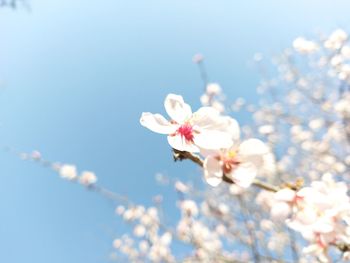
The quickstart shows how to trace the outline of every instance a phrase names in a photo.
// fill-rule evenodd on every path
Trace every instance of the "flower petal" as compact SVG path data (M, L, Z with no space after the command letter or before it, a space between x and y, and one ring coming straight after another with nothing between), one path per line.
M232 138L234 141L239 140L240 136L240 128L238 122L234 119L230 117L226 117L224 118L227 124L225 126L224 124L223 131L224 131L228 132L232 137Z
M65 164L61 166L59 170L60 177L68 180L73 180L77 178L77 170L76 166L67 164Z
M201 107L198 111L193 114L192 120L192 124L197 131L204 132L216 132L219 137L219 133L224 137L223 139L231 140L231 142L223 145L219 145L216 147L211 146L209 149L229 148L233 144L233 140L237 140L240 134L239 127L237 121L227 116L221 116L219 112L215 109L211 107Z
M261 141L257 139L249 139L244 141L239 145L238 150L239 156L241 161L244 162L249 162L253 164L257 167L262 167L264 164L264 155L268 153L269 153L268 147Z
M291 202L295 199L296 195L296 192L288 188L285 188L280 190L274 194L274 198L279 201L290 202Z
M261 155L266 154L270 151L269 150L265 143L264 144L261 140L255 139L249 139L244 141L240 144L239 149L240 155L244 156L253 155Z
M166 138L168 138L168 142L172 148L173 148L180 151L195 152L199 152L199 148L194 144L192 142L188 141L183 137L180 135L170 135Z
M171 134L176 132L177 126L172 124L163 117L162 115L158 114L153 114L148 112L144 112L141 117L140 120L141 125L149 129L154 132L162 134Z
M166 98L164 104L166 111L171 118L173 120L180 124L184 123L184 122L192 116L192 111L190 106L184 102L182 96L177 95L173 94L169 94Z
M271 216L274 220L283 221L287 219L291 212L292 211L290 206L287 203L283 202L276 202L271 208Z
M203 129L216 129L218 125L219 126L222 125L222 116L220 120L220 112L215 109L211 107L202 107L199 109L193 115L193 119L192 117L193 124Z
M212 130L202 130L198 132L200 133L194 135L194 143L200 148L206 149L209 150L224 149L229 148L232 146L233 142L230 135L228 133Z
M219 111L211 107L202 107L193 114L192 120L194 125L199 127L202 129L216 130L229 133L231 134L233 140L239 139L240 133L238 122L234 119L228 116L224 116L220 115Z
M222 182L222 178L223 174L220 162L213 156L208 156L205 160L203 165L204 171L204 177L207 183L212 186L215 187L217 186Z
M200 148L200 154L205 158L211 155L218 155L222 152L221 151L217 149L213 149L209 150L209 149Z
M239 165L236 169L234 169L230 175L232 180L239 186L246 188L250 186L255 178L257 174L257 170L254 164L247 162L249 163L243 163Z
M331 220L329 217L329 220L323 218L321 219L316 221L313 225L313 231L318 232L316 233L321 233L325 234L334 231L335 225Z

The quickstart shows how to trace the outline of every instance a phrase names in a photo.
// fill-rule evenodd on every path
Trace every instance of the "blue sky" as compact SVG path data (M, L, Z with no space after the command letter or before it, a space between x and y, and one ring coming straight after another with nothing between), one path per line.
M349 1L296 0L292 1L174 0L127 0L74 1L62 0L40 1L31 0L31 12L21 9L17 11L0 10L0 78L2 85L0 91L0 146L9 145L23 151L40 150L47 159L75 164L82 170L94 170L98 176L100 183L141 203L150 204L153 195L164 193L165 202L172 202L175 195L154 183L154 173L161 172L173 177L197 180L200 175L192 164L174 164L165 138L150 132L139 125L141 111L164 112L163 99L169 93L182 94L194 108L198 107L201 85L196 66L192 62L192 56L199 52L205 55L211 81L219 82L231 100L241 95L251 101L257 101L255 89L259 79L258 74L248 64L256 51L271 56L289 45L299 34L310 38L320 31L327 32L338 27L349 29ZM114 207L102 198L79 187L59 179L55 174L32 163L21 161L8 153L0 152L0 248L0 262L15 263L27 262L44 263L88 263L107 262L113 237L126 230L114 216ZM242 121L248 121L242 116L233 116Z

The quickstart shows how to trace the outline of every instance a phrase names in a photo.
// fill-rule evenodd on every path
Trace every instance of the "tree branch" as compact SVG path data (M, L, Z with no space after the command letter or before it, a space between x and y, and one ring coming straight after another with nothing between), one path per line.
M203 167L203 165L204 161L199 156L189 152L176 150L177 149L173 149L173 157L175 162L177 161L190 160L195 163L201 167ZM253 185L259 188L269 191L273 192L277 192L279 189L279 187L255 179L253 182ZM223 178L223 181L229 184L234 184L234 181L226 175L224 174L222 180Z

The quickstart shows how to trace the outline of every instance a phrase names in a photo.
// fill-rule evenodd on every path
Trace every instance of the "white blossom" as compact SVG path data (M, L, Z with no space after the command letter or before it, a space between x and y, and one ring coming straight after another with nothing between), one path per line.
M207 149L217 149L230 147L232 144L232 134L228 134L232 125L236 125L236 123L233 119L221 116L215 109L208 107L203 107L193 114L190 106L184 102L183 98L179 95L170 94L166 97L164 105L166 110L172 121L168 121L160 114L143 113L140 121L143 126L155 132L168 135L168 142L173 148L180 151L199 152L200 148Z
M82 172L79 178L79 182L83 185L85 186L89 186L96 183L97 182L97 178L95 174L93 172L87 171L83 171L85 172Z
M60 176L64 179L71 180L73 180L77 178L77 170L75 166L74 165L70 165L66 164L60 167L59 172Z
M209 153L205 152L206 158L204 162L204 176L208 184L215 187L221 183L223 179L223 176L226 176L239 186L244 188L249 187L257 175L259 167L263 167L263 155L268 154L268 148L263 142L257 139L249 139L226 150L215 151Z

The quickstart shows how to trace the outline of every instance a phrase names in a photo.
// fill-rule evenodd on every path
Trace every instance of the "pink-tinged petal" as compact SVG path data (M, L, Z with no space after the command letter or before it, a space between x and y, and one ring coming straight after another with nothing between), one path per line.
M172 124L163 117L162 115L158 114L153 114L148 112L144 112L141 117L140 120L141 125L149 129L154 132L162 134L171 134L176 132L177 126Z
M269 150L265 143L264 144L261 140L255 139L249 139L242 142L239 147L239 152L241 156L261 155L267 154L269 151Z
M222 181L222 178L223 174L220 162L216 158L212 156L208 156L205 160L203 165L204 171L204 177L207 183L212 186L215 187L219 185Z
M214 149L211 150L200 148L200 154L205 158L209 156L211 156L220 155L221 151L216 149L212 150Z
M316 236L315 236L316 234L309 225L302 225L301 223L300 228L301 229L296 231L300 231L302 235L305 238L303 239L310 240L314 240Z
M317 194L317 191L314 191L316 190L310 187L305 187L303 188L297 192L297 196L305 199L308 201L309 198L311 201L314 200L313 196Z
M222 125L223 118L217 110L211 107L201 107L200 109L193 114L193 119L192 117L193 124L203 129L216 129Z
M263 142L257 139L249 139L244 141L239 145L238 150L239 157L242 162L249 162L253 164L257 167L263 167L264 163L264 156L269 153L268 148Z
M318 211L311 207L306 206L303 210L299 211L298 212L296 216L296 220L298 220L301 224L308 225L312 224L317 221L318 215Z
M199 148L192 142L188 141L183 137L180 135L170 135L166 138L168 138L168 142L172 148L173 148L180 151L195 152L199 152Z
M223 128L222 131L226 131L227 132L231 135L233 140L235 141L239 140L240 136L240 128L238 122L234 119L230 117L225 117L226 124Z
M264 164L264 155L243 155L239 154L239 160L241 160L241 162L250 163L254 164L256 166L254 167L259 167L259 169L262 169Z
M187 120L192 116L192 111L190 106L184 102L182 96L177 95L173 94L169 94L166 98L164 104L166 111L171 118L173 120L180 124L184 123Z
M238 140L240 135L240 131L238 123L236 120L230 117L220 115L219 111L211 107L201 107L198 111L194 113L192 119L193 125L199 127L200 129L215 130L228 133L230 134L233 140Z
M255 178L257 174L257 170L255 166L251 163L242 163L235 169L233 171L230 175L232 180L239 186L246 188L250 186Z
M313 229L315 232L324 234L329 233L333 231L334 231L335 226L331 219L329 220L323 220L321 219L314 223L313 228Z
M310 231L310 236L311 235L314 233L307 228L309 227L297 220L287 219L286 222L287 226L294 230L298 232L302 232L302 235L307 234L306 231Z
M277 166L275 157L273 153L269 152L269 153L263 155L262 159L263 165L260 170L260 166L259 169L259 171L263 174L269 176L273 175L275 174L277 170Z
M274 194L274 198L279 201L290 202L291 202L295 199L296 195L296 192L288 188L283 188L285 189L280 190Z
M226 149L231 147L233 143L230 135L227 133L211 130L200 130L198 134L194 134L193 142L200 148L206 149L209 150L213 150Z
M291 212L291 208L287 203L283 202L277 202L272 206L271 211L271 217L276 220L283 221L287 219Z
M318 261L321 262L329 262L328 258L324 256L324 249L318 244L312 244L308 246L303 248L302 251L303 254L312 254L317 255Z

